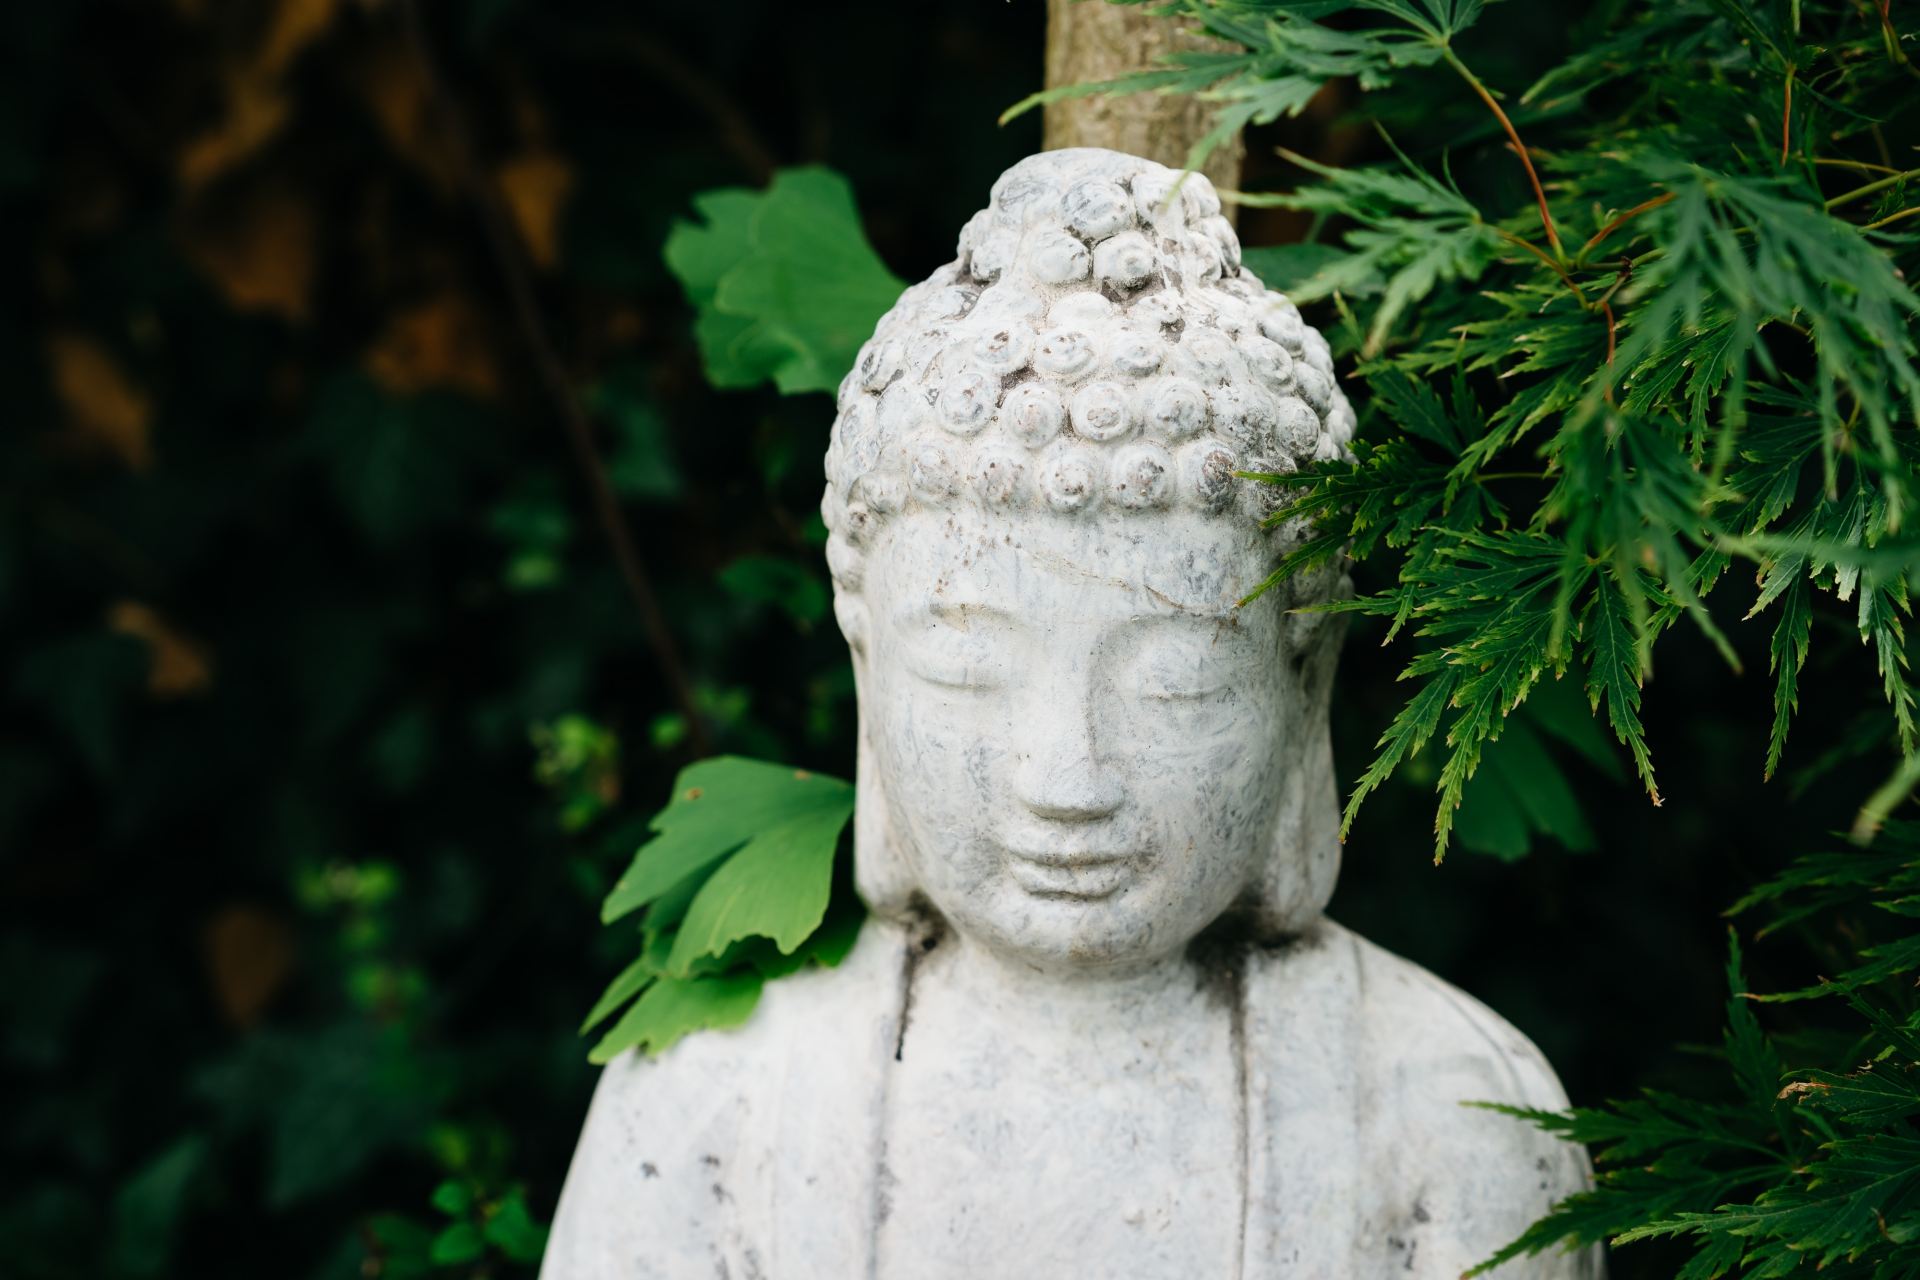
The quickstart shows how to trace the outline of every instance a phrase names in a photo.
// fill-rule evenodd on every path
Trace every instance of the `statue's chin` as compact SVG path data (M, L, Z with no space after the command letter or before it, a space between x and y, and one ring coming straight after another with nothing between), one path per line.
M1183 950L1207 923L1206 913L1169 901L1151 884L1105 872L1089 872L1067 885L1050 883L1048 878L1008 874L991 891L975 895L942 912L947 922L961 935L1006 960L1047 973L1094 976L1149 966Z

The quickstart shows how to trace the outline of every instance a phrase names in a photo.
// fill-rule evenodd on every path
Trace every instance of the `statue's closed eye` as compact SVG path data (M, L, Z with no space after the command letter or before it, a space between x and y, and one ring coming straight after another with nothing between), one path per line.
M1191 643L1151 644L1138 656L1135 667L1138 695L1147 698L1170 701L1210 700L1224 695L1234 687L1238 664Z
M961 690L981 692L997 689L1005 685L1004 669L987 654L972 655L918 653L908 660L908 669L921 679L936 685Z
M981 692L1002 688L1010 678L1013 665L1012 639L1004 626L996 625L997 619L940 612L926 617L901 635L905 668L924 681L951 689Z
M1136 632L1122 677L1128 689L1141 698L1167 702L1207 702L1226 699L1257 675L1259 657L1251 636L1239 630L1208 623L1196 625L1181 619L1146 625Z

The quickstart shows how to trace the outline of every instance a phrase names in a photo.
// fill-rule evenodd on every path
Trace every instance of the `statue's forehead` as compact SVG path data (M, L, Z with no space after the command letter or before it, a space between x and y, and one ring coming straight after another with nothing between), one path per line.
M1258 527L1218 517L1175 512L1110 514L1080 519L1038 514L993 518L967 511L907 515L892 528L876 550L885 565L879 584L890 598L872 603L894 612L960 603L988 605L1012 613L1045 613L1060 608L1227 616L1268 573L1271 559Z

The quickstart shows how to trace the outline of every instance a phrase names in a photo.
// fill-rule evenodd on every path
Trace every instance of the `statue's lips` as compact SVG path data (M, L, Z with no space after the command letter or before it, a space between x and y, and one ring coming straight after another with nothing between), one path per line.
M1029 893L1037 897L1089 901L1102 899L1117 893L1133 876L1136 870L1132 854L1053 849L1027 851L1009 848L1009 871L1013 879Z

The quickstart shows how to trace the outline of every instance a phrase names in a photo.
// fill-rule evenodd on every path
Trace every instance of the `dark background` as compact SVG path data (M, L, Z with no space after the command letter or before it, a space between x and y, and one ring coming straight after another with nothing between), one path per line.
M0 222L7 259L0 327L0 980L0 1274L22 1277L419 1275L422 1241L451 1221L429 1198L448 1179L548 1219L593 1080L575 1024L633 944L597 924L597 903L690 754L690 734L601 530L540 352L586 411L714 747L852 775L852 683L825 601L816 506L830 400L708 388L660 245L701 189L764 183L775 166L822 161L849 175L877 250L904 279L929 274L1001 169L1040 145L1037 113L1000 128L997 113L1038 86L1045 15L1038 0L873 4L426 3L416 30L396 2L132 0L0 9ZM1665 642L1646 710L1665 806L1568 758L1598 849L1573 855L1547 839L1512 864L1464 850L1431 865L1432 766L1419 761L1368 804L1353 832L1334 915L1484 999L1542 1045L1577 1102L1705 1073L1721 1020L1726 905L1762 874L1846 821L1861 788L1791 778L1859 712L1858 645L1818 645L1808 679L1783 778L1760 785L1770 695L1763 633L1727 617L1746 675L1688 632ZM1351 634L1334 712L1341 777L1354 778L1395 707L1404 649L1367 623ZM1566 50L1572 6L1508 5L1473 35L1471 60L1489 82L1518 90ZM1339 85L1305 116L1251 136L1248 188L1286 184L1275 143L1343 164L1383 153ZM1466 124L1470 101L1395 122L1402 145L1428 155ZM1305 229L1285 214L1248 215L1247 244L1281 243ZM1511 165L1461 181L1513 203ZM1630 1250L1615 1276L1662 1275L1659 1254ZM524 1272L497 1251L444 1275ZM1792 973L1797 957L1761 948L1753 967ZM513 301L514 263L531 281L531 306Z

